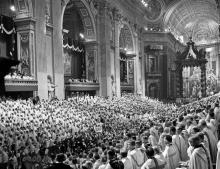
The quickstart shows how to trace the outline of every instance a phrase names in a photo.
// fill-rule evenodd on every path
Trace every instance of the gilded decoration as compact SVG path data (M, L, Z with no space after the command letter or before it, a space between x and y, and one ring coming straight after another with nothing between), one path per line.
M159 19L162 13L162 11L163 5L161 1L157 0L149 0L145 10L145 18L150 21L155 21Z

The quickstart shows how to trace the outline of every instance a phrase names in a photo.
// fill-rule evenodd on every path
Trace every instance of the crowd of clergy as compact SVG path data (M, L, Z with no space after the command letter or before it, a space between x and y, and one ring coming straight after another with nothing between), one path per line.
M139 96L135 96L130 94L119 98L116 97L112 99L99 97L89 97L89 96L69 98L68 100L50 100L52 101L41 100L37 103L33 104L33 100L17 100L5 99L0 101L0 169L176 169L180 168L185 169L220 169L220 96L217 95L179 107L173 104L166 104L154 99Z

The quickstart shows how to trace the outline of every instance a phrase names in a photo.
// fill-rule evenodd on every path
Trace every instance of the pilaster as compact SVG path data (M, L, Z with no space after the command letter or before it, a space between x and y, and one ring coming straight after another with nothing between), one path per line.
M109 63L111 63L110 50L110 38L111 22L109 14L110 12L110 8L109 4L107 0L100 0L96 2L96 5L98 5L98 23L97 28L98 26L99 39L98 37L99 42L100 56L98 64L99 73L100 91L100 95L106 97L112 97L112 86L111 71L112 65Z
M46 46L46 30L45 11L45 0L39 0L35 2L36 16L36 21L37 19L36 25L36 29L35 27L36 33L36 55L37 71L38 89L38 94L41 99L46 99L48 98L47 79L47 65Z
M15 19L15 23L17 28L17 44L18 54L18 58L21 62L21 63L19 67L19 71L24 74L28 76L32 76L32 77L36 78L36 69L35 45L35 28L36 20L30 17L29 18Z
M216 44L218 45L217 48L218 51L216 52L218 53L217 60L217 64L216 69L217 75L218 81L217 79L218 83L217 81L218 85L220 85L220 53L219 55L220 49L220 44ZM220 1L219 0L215 0L216 2L218 14L219 18L220 16ZM218 28L219 32L218 30L218 37L219 35L218 39L220 39L220 24L219 26L219 30Z
M135 31L134 36L134 45L136 57L134 59L134 87L135 91L134 92L139 95L142 95L142 84L141 79L142 75L141 75L142 73L141 66L142 68L140 60L141 60L141 59L139 50L141 49L139 45L140 45L139 42L138 34Z
M87 41L89 42L85 42L86 59L86 79L90 80L91 81L95 81L93 80L97 81L98 79L98 71L97 67L98 67L97 57L98 49L98 45L96 41Z
M115 9L113 14L114 16L114 28L115 26L114 37L115 57L114 61L116 62L114 62L115 68L115 79L114 77L115 83L115 94L118 98L119 97L121 96L121 92L120 75L120 53L119 44L119 40L121 25L120 21L121 17L121 16L117 10Z
M63 47L62 27L62 17L63 17L62 13L62 9L60 0L53 0L52 5L51 3L52 14L51 12L53 28L52 37L52 45L53 65L54 69L53 70L54 78L54 82L57 87L55 91L55 95L60 99L64 99L65 92L63 91L65 90L64 83L64 70L63 51Z
M140 33L139 41L140 45L139 44L140 48L140 52L139 55L141 56L139 56L141 60L141 82L142 96L145 96L146 92L146 72L145 70L147 69L146 66L147 65L145 53L144 48L144 39L142 38L143 36L141 29L139 33Z

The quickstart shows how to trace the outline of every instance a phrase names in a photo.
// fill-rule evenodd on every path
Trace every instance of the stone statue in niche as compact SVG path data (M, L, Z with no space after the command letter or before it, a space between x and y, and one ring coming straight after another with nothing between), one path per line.
M67 75L71 75L71 55L69 53L68 49L64 49L63 52L64 67L64 74Z
M128 62L129 76L129 84L131 84L131 86L134 82L134 62L135 61L131 60Z
M45 13L46 24L51 23L51 1L50 0L46 0Z
M115 96L116 94L116 85L115 84L114 75L111 75L111 79L112 91L112 96Z
M130 61L129 62L129 74L133 74L134 72L134 61L132 60Z
M140 77L139 80L137 91L137 94L140 95L142 94L142 79Z
M149 72L153 73L154 71L155 73L155 58L154 57L150 57L149 60Z
M30 61L29 43L29 34L23 34L22 36L21 34L20 43L20 55L21 69L21 73L25 76L31 76Z
M47 77L48 91L48 99L50 100L55 97L55 88L57 87L54 83L53 85L52 78L49 74Z
M91 81L95 80L95 61L94 52L96 51L89 51L87 55L88 55L88 80L93 80Z
M151 83L149 86L149 97L154 98L158 98L158 87L157 83Z

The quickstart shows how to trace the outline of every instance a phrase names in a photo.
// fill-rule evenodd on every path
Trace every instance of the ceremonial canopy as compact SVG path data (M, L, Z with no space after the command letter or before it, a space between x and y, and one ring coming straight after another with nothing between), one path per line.
M204 49L197 50L196 46L195 48L195 44L192 40L192 38L190 38L189 43L188 41L187 46L183 52L177 52L176 68L177 90L177 96L178 98L182 98L183 96L183 77L182 72L184 67L200 67L201 71L201 89L202 97L205 97L206 95L206 65L207 61L205 57L206 55L206 53Z

